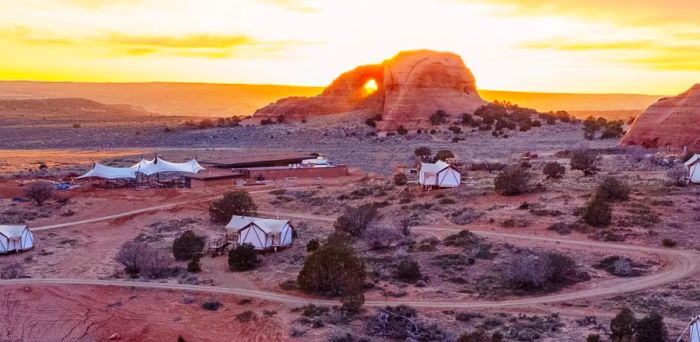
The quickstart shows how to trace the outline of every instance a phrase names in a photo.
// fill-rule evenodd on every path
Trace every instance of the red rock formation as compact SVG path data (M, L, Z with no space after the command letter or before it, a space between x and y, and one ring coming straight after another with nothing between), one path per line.
M651 106L643 113L639 117L621 141L621 144L634 145L641 145L647 147L667 147L677 149L686 147L691 150L700 150L700 84L696 84L687 91L677 96L661 99Z
M384 130L394 130L401 126L410 129L429 125L429 117L441 108L449 114L460 114L464 112L472 112L486 103L478 94L473 76L460 57L452 53L420 50L414 51L402 52L381 64L361 66L340 76L318 96L309 98L290 98L282 99L258 110L254 115L255 120L268 118L273 119L282 114L288 120L299 120L307 117L355 111L359 111L381 114L383 119L378 127ZM375 80L378 86L378 91L369 95L365 92L364 85L371 79Z

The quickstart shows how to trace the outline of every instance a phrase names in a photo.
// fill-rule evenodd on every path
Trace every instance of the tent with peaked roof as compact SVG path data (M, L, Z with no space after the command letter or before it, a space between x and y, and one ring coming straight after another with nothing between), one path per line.
M692 183L700 183L700 154L695 154L687 161L684 164L687 174L687 179Z
M95 163L92 169L85 174L81 176L77 177L77 179L87 178L96 177L94 178L117 179L136 179L136 172L131 168L124 168L107 166L99 163Z
M264 250L279 247L287 247L293 245L294 229L289 220L281 220L242 216L233 216L229 223L225 227L228 235L234 237L238 244L252 244L256 250Z
M459 187L461 183L461 174L449 164L443 161L438 161L435 163L421 163L419 174L419 183L425 187Z
M176 163L167 161L157 157L153 160L149 160L143 159L131 167L136 172L149 176L157 173L168 172L197 173L197 172L206 169L200 165L196 159L181 163Z
M33 235L26 225L0 225L0 254L4 254L15 251L18 252L28 250L34 248L34 240Z

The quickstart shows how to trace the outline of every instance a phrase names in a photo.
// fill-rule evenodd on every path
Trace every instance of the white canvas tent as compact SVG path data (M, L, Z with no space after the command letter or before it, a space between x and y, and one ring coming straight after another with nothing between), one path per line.
M31 249L34 247L34 242L33 235L26 225L0 225L0 254L4 254L15 251L23 251Z
M262 250L280 247L287 247L292 245L293 241L294 229L289 220L281 220L242 216L233 216L229 223L225 227L228 235L234 237L238 244L243 244L248 243L254 246L258 250Z
M683 164L686 168L687 176L688 181L692 183L700 183L700 155L696 154Z
M87 178L96 177L94 178L117 179L136 179L136 172L131 168L124 168L107 166L99 163L95 163L92 169L85 174L81 176L77 177L77 179Z
M196 172L206 169L200 165L197 160L193 159L187 162L179 163L170 162L157 157L153 160L149 160L143 159L138 163L130 168L136 172L149 176L158 173L167 172L198 173Z
M421 163L419 174L419 183L425 187L449 187L447 188L459 187L461 183L461 174L449 164L442 161L439 161L435 163Z

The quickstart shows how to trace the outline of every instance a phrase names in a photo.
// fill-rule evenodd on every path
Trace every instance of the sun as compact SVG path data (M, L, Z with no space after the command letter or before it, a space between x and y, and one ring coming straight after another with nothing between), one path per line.
M369 95L377 91L378 89L378 85L375 79L370 79L365 83L364 88L365 93Z

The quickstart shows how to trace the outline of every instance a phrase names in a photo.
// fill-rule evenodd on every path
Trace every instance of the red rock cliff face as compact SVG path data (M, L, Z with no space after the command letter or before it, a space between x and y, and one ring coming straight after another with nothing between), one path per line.
M274 118L283 114L287 120L296 120L319 115L358 111L381 114L383 119L378 127L383 130L394 130L401 126L410 129L429 125L429 117L439 109L444 110L450 114L459 114L473 111L486 103L478 94L473 76L460 57L452 53L419 50L403 52L381 64L361 66L340 76L318 96L309 98L291 98L283 99L260 109L254 115L254 119ZM379 87L377 92L370 94L365 93L364 85L371 79L375 80Z
M639 117L621 141L621 144L634 145L641 145L647 147L667 147L678 149L686 146L691 150L700 150L700 84L697 84L687 91L677 96L662 99L652 105L643 113Z

